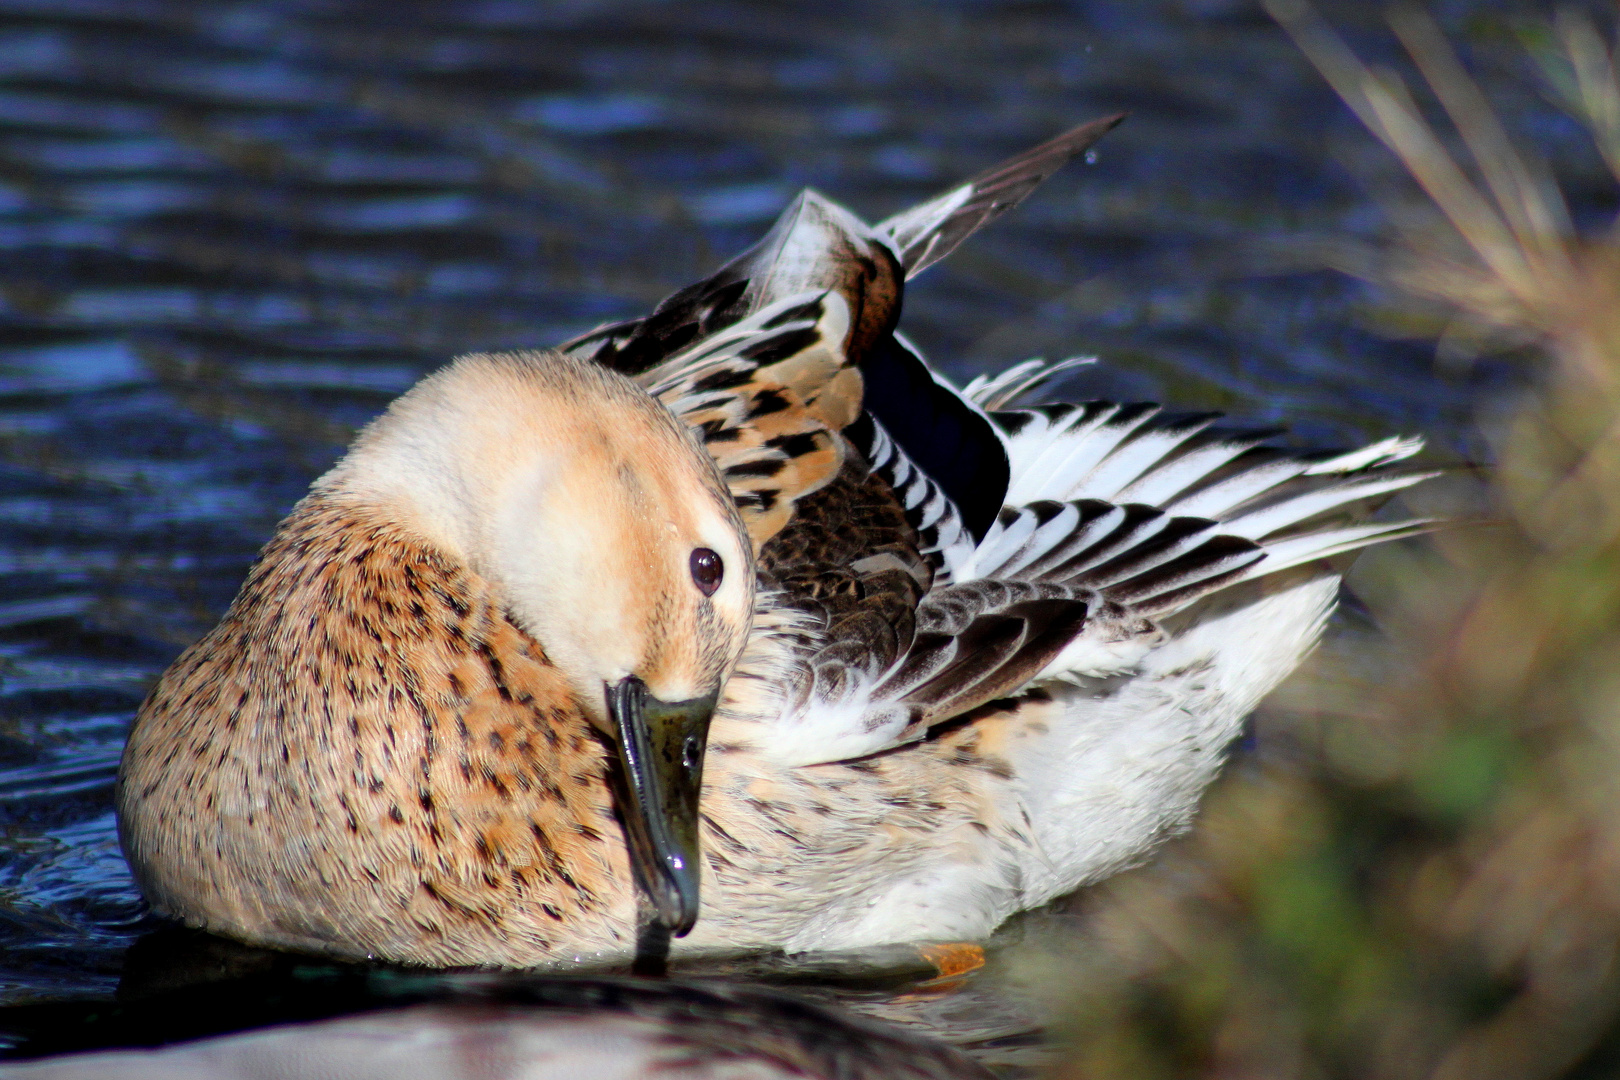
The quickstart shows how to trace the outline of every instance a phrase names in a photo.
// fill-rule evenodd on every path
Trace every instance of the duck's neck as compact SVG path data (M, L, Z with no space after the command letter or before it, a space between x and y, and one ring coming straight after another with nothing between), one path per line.
M603 672L624 674L636 658L631 638L611 616L626 605L609 594L626 582L605 569L617 552L620 563L637 558L616 534L603 543L602 511L612 492L584 484L580 477L597 474L616 456L601 449L613 425L607 404L588 395L578 401L553 384L559 371L541 355L469 356L419 383L365 429L344 458L311 488L315 495L373 510L498 592L504 615L545 645L550 659L567 677L573 693L603 727Z

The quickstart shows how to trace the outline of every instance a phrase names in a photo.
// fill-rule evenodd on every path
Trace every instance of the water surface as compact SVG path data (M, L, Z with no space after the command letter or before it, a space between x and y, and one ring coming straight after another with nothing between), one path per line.
M1133 117L1096 152L914 284L903 325L945 370L961 378L1034 355L1101 354L1061 388L1069 396L1128 395L1291 424L1302 442L1324 445L1414 430L1431 436L1443 456L1483 456L1470 431L1475 406L1512 381L1505 363L1436 367L1431 345L1375 335L1376 292L1326 268L1324 240L1377 241L1386 225L1378 200L1404 197L1398 174L1255 5L1237 0L638 2L627 0L261 0L0 0L0 1003L109 995L131 941L151 927L118 852L109 796L123 735L142 694L167 663L220 615L276 521L387 400L459 351L552 344L606 320L635 314L752 241L797 189L811 185L875 219L1075 123L1123 108ZM1510 25L1545 4L1456 0L1440 11L1512 124L1547 148L1586 217L1612 211L1601 166L1575 127L1532 93ZM867 994L870 1006L928 1020L958 1040L1020 1038L973 989ZM1325 5L1369 56L1397 59L1365 4Z

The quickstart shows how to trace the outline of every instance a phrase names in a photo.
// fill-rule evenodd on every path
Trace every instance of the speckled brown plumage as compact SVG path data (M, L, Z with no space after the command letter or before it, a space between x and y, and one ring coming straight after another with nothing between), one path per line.
M600 947L629 926L624 847L603 840L617 831L605 771L608 754L539 644L512 624L491 584L368 508L319 493L301 503L270 542L223 622L178 661L143 707L130 742L122 791L124 837L143 888L159 909L209 928L269 944L397 957L440 963L535 963L586 943ZM152 845L189 835L189 848L150 858ZM175 829L174 816L197 819L194 829Z
M979 936L975 912L942 895L936 913L907 934L879 928L892 915L878 900L934 878L944 859L957 864L953 874L979 879L1012 910L1017 885L1000 864L999 852L1028 849L1030 840L1017 813L1007 814L1017 784L1005 752L1029 736L1045 703L1038 701L985 710L974 722L900 751L859 760L796 768L781 768L757 740L770 734L758 726L717 717L704 791L705 909L688 944L698 948L843 948L860 941L948 939Z
M808 661L812 683L807 692L834 698L857 673L871 678L886 669L910 647L916 628L916 608L932 582L933 572L918 550L917 530L911 525L887 481L869 470L858 453L850 450L841 473L830 484L799 500L794 518L761 548L759 572L763 584L781 591L781 604L806 613L823 643Z

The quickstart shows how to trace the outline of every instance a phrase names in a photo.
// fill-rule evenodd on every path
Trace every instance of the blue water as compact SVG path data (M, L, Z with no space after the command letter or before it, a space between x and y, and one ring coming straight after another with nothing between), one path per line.
M646 307L750 242L799 187L809 185L878 218L1080 121L1127 108L1130 122L1022 207L916 282L903 325L945 370L961 378L1032 356L1102 355L1061 387L1070 396L1125 395L1290 424L1305 443L1330 444L1402 431L1429 434L1442 457L1483 456L1470 431L1475 408L1514 382L1509 360L1437 367L1430 344L1380 336L1380 293L1329 269L1324 241L1378 242L1388 228L1379 200L1409 196L1401 176L1253 3L1225 0L634 2L627 0L264 0L0 0L0 1003L110 992L127 946L148 923L118 854L109 797L123 731L150 681L221 613L272 526L359 426L420 375L461 351L547 344ZM1601 166L1576 129L1538 98L1509 28L1544 4L1453 0L1441 12L1511 124L1546 146L1586 220L1614 209ZM1345 0L1324 6L1370 58L1399 60L1369 6Z

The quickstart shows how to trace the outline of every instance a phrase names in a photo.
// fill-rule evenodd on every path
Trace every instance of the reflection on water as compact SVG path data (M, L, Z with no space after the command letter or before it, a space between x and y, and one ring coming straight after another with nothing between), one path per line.
M11 1007L4 1015L4 1037L24 1063L0 1064L0 1074L44 1080L141 1077L150 1080L246 1080L271 1076L294 1080L576 1080L580 1077L838 1077L847 1080L989 1080L987 1065L928 1036L821 1007L799 995L729 979L642 980L594 975L564 979L529 974L363 970L211 947L205 939L169 933L161 943L144 941L131 952L166 950L170 970L141 974L135 964L116 1004L64 1002ZM175 984L174 954L188 953L207 983Z
M1102 353L1063 392L1156 397L1288 423L1314 443L1420 429L1452 453L1477 455L1464 423L1480 396L1505 380L1491 364L1436 374L1427 351L1366 331L1369 292L1322 267L1335 256L1324 239L1374 236L1382 220L1367 189L1391 178L1342 109L1269 22L1241 0L1023 2L879 0L867 4L472 0L373 3L362 0L0 0L0 997L8 1003L110 992L127 945L147 924L118 854L109 795L123 730L150 680L224 610L258 544L353 431L422 373L459 351L554 343L607 319L632 315L749 242L797 188L811 184L876 218L1083 119L1127 107L1133 120L1029 203L920 280L909 296L906 330L958 377L1037 354ZM1498 32L1521 4L1480 0L1445 9L1507 115L1552 148L1576 201L1605 188L1599 163L1541 102L1512 95L1517 53ZM1018 1041L1022 1018L973 1027L997 1012L970 994L883 991L864 1003L970 1039ZM1352 29L1372 16L1346 0L1331 14Z

